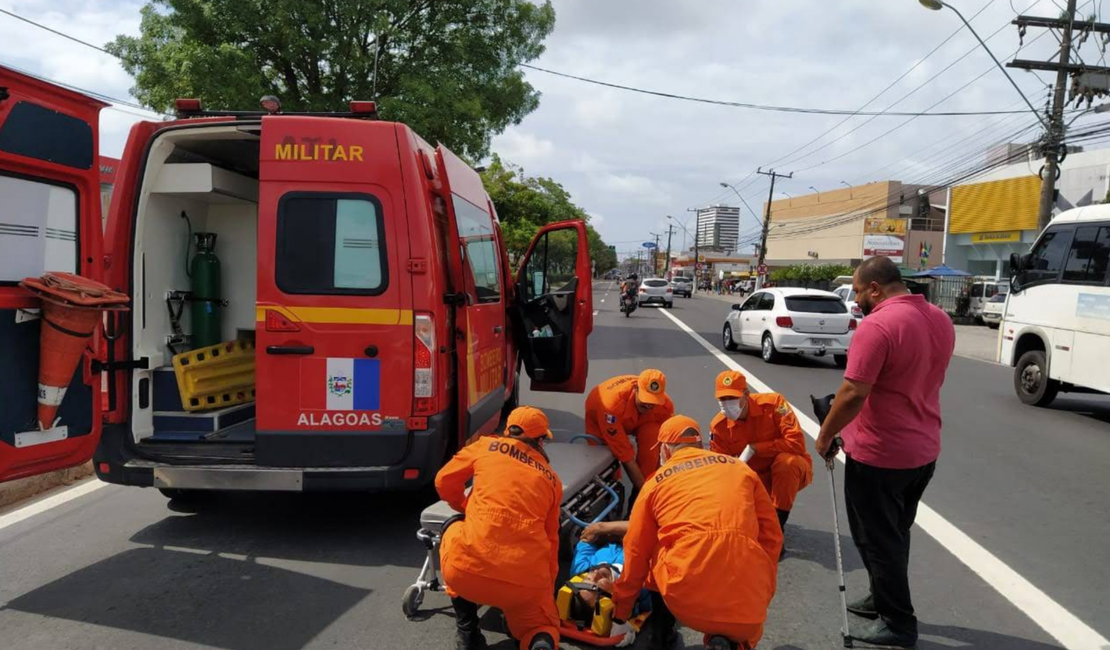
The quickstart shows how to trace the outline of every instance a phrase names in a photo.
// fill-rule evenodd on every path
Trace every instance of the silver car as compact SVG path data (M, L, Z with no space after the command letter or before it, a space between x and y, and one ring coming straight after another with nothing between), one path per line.
M654 304L661 305L667 308L673 308L673 289L667 280L659 278L650 278L642 281L638 291L638 301L639 305Z
M693 290L693 279L682 276L676 276L671 279L670 283L674 295L681 295L687 298L691 298Z

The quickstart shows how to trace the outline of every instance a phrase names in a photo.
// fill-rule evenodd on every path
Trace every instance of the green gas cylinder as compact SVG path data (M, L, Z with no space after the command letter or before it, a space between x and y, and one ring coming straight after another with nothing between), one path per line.
M191 306L191 320L194 349L215 345L221 342L220 293L220 262L214 251L217 237L216 233L199 232L194 234L197 251L190 264L191 287L193 295Z

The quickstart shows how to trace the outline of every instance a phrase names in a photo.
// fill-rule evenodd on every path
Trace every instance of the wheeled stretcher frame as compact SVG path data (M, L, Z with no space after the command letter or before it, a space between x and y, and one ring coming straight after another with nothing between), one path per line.
M599 445L573 444L574 440L592 438L580 434L571 439L572 443L549 443L543 447L550 460L552 468L563 484L562 516L559 539L567 540L589 524L621 513L624 499L624 489L620 477L619 464L607 447ZM426 547L427 555L416 581L405 590L402 603L403 613L410 619L418 613L426 591L444 591L439 562L439 547L445 523L460 514L442 500L422 511L417 538Z

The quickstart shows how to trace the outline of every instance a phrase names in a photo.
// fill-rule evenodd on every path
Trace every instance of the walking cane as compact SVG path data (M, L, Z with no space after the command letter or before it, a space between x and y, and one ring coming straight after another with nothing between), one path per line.
M849 630L848 613L842 555L840 540L838 511L836 499L835 478L835 453L843 444L839 437L834 440L829 456L825 460L829 478L831 503L834 526L834 543L839 584L838 584L842 608L843 623L842 632L844 647L849 648L853 647L852 639ZM833 400L835 396L830 394L822 398L816 398L811 395L811 400L815 415L822 425L831 410Z

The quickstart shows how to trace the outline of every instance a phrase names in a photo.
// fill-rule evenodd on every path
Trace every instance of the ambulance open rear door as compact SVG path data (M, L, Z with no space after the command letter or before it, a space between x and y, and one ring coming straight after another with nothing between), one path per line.
M92 366L100 339L98 332L91 337L82 359L64 395L54 425L43 431L36 423L40 328L44 326L40 311L41 302L19 286L20 280L50 271L74 273L99 281L101 274L102 241L97 146L98 113L107 104L0 67L0 322L0 482L80 465L90 459L100 437L100 381Z
M514 314L516 339L526 372L532 379L531 390L584 393L588 372L588 355L587 342L593 326L592 271L586 227L584 221L564 221L543 226L534 238L522 260L516 279Z

